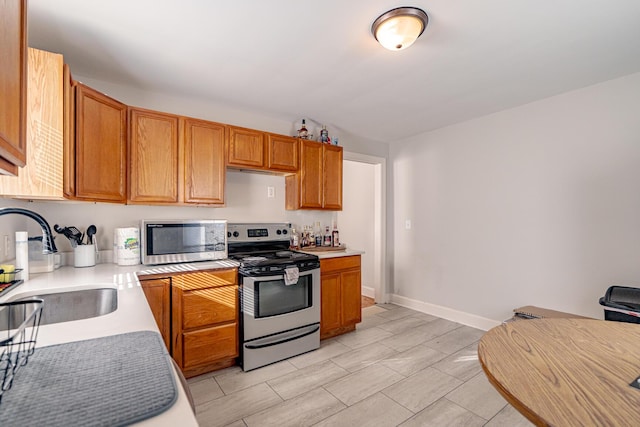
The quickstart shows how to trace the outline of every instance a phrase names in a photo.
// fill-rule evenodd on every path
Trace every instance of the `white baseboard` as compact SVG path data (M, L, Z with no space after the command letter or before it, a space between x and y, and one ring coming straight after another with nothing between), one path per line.
M375 289L371 287L362 286L361 289L361 294L364 296L372 298L375 298Z
M459 311L446 307L428 303L412 299L391 293L391 302L398 305L428 314L466 325L472 327L486 331L503 323L502 322Z

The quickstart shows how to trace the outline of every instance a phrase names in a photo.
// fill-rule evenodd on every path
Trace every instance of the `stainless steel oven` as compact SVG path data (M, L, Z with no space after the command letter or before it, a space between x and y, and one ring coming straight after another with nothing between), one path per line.
M316 256L288 250L289 243L289 224L228 224L229 257L240 261L239 275L241 314L241 367L246 371L270 364L318 348L320 339L320 278L319 261Z

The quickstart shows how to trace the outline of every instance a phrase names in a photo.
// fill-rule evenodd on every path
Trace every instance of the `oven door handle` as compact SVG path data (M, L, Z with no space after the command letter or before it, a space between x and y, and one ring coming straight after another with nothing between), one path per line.
M318 331L320 327L318 324L302 328L302 331L297 330L291 331L288 333L278 334L279 336L268 337L253 341L253 342L244 344L245 348L250 349L259 349L281 344L305 337Z

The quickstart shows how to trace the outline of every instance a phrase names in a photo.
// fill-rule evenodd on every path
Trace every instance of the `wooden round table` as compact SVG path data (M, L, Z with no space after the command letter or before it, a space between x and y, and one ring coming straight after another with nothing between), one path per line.
M481 339L478 346L478 354L481 365L490 382L510 404L536 425L545 426L640 426L640 390L629 385L640 376L640 325L636 324L590 319L559 318L555 319L533 319L505 323L490 330Z

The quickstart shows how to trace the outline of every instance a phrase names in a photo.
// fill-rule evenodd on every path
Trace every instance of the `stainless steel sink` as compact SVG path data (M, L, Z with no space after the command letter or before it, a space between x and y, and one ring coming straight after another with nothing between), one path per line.
M117 289L111 288L94 288L89 289L56 293L34 295L17 299L16 301L22 301L36 298L44 300L42 315L40 325L44 325L79 320L102 316L111 313L117 309ZM10 316L0 316L0 330L6 330L15 325L20 323L20 319L24 319L24 313L20 312L22 310L13 310Z

